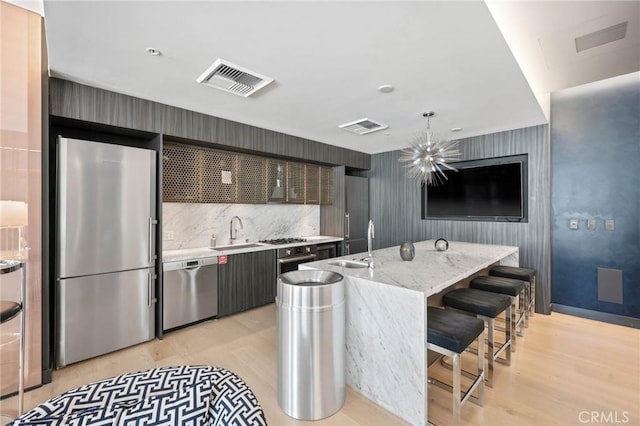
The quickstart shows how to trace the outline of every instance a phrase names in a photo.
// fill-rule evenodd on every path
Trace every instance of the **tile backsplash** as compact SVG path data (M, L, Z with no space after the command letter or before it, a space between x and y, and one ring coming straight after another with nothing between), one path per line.
M243 222L244 228L239 231L238 238L243 241L247 239L252 242L260 240L284 237L302 237L319 235L320 209L318 205L256 204L213 204L179 203L163 203L163 250L205 247L210 245L211 234L216 234L217 245L225 245L230 243L230 221L233 216L239 216ZM173 237L167 240L167 236Z

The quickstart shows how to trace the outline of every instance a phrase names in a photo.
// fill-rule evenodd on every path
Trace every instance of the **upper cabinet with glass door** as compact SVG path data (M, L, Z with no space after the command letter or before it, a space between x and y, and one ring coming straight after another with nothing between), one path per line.
M331 204L333 200L333 175L332 168L238 153L170 142L165 142L163 149L163 202L211 203L236 203L253 204L276 203L303 204Z

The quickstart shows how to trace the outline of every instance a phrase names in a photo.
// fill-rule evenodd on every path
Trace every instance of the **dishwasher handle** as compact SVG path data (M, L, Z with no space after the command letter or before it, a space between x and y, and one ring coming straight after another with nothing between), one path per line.
M176 261L164 262L163 265L163 269L165 272L179 270L194 270L198 269L203 266L218 264L218 257L217 256L202 258Z

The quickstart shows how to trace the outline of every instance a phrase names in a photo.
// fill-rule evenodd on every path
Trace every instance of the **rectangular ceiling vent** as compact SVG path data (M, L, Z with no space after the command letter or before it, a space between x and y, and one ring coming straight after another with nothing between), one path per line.
M388 128L388 125L383 124L367 118L364 118L348 123L338 126L342 129L359 135L363 135Z
M576 38L575 39L576 53L619 40L623 39L626 37L628 21L626 21Z
M196 79L197 82L231 93L244 97L248 97L271 83L274 79L249 70L222 59L218 58L205 72Z

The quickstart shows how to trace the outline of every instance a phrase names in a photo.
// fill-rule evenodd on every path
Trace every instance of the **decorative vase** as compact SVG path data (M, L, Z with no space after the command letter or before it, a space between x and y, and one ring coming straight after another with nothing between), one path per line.
M413 243L411 242L403 242L400 246L400 254L401 258L405 261L412 261L415 255L415 248Z

